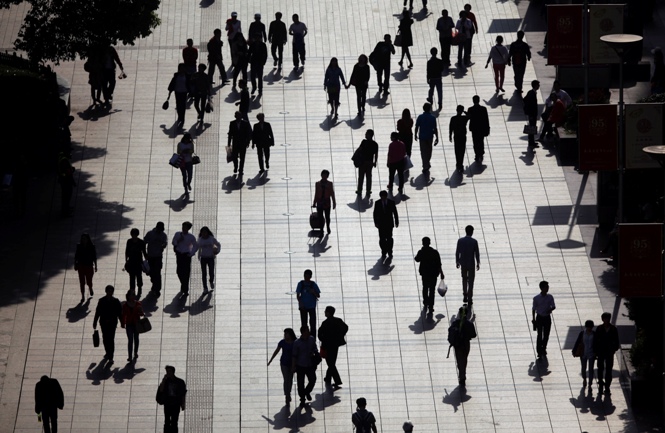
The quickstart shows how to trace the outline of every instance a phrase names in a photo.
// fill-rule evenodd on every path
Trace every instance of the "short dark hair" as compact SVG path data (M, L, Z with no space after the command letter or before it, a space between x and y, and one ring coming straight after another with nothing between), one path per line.
M472 100L474 103L478 102L479 104L480 98L478 95L474 95L472 99Z
M467 235L472 235L474 231L474 227L472 225L468 225L465 227L465 231Z
M391 140L394 140L399 139L399 133L397 132L392 132L390 136Z
M431 241L429 237L423 237L422 240L422 244L425 245L430 245L431 243Z
M381 190L379 194L380 197L386 197L388 196L388 192L385 190Z
M307 268L304 272L304 275L309 275L311 277L313 274L312 270L308 269Z
M169 370L173 373L175 373L175 367L170 365L166 365L165 368L166 371L170 371Z
M366 407L367 403L367 402L365 398L361 397L362 398L358 398L356 401L357 406L362 407L362 408Z
M109 294L113 294L114 292L114 286L110 285L107 285L105 288L105 293Z
M431 112L432 108L432 104L428 102L423 105L423 111L427 112Z
M301 334L306 332L309 333L310 331L308 326L306 325L302 326L301 325L300 330Z
M331 306L327 306L325 309L325 312L329 312L334 315L336 310L335 307Z
M133 236L138 236L140 233L138 229L136 228L134 228L130 230L130 235Z
M594 322L592 320L588 320L586 321L585 322L585 327L592 327L594 326Z
M611 319L612 316L611 313L607 312L605 312L601 315L601 319L606 319L604 318Z
M325 176L329 176L330 174L331 173L327 170L325 169L321 171L321 175L322 177Z
M192 228L192 226L193 226L191 222L187 221L186 221L182 223L182 226L186 226L188 230Z
M544 280L539 283L539 287L540 289L549 288L549 283L546 281Z

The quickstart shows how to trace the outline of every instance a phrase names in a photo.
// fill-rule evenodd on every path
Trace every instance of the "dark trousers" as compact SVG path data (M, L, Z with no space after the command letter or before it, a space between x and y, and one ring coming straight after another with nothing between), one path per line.
M180 410L180 404L166 403L164 406L165 423L164 426L164 433L178 433L178 422Z
M552 107L547 107L541 115L541 119L543 120L543 127L542 131L540 135L541 138L545 136L545 134L553 134L553 127L552 129L553 124L552 122L548 122L548 120L552 110Z
M456 159L456 170L464 170L464 157L466 149L466 135L454 135L454 147Z
M537 116L535 115L533 116L528 116L528 122L530 126L536 126L537 124ZM533 134L529 134L528 137L528 145L531 146L535 146L536 142L535 141L535 135Z
M51 408L42 408L42 418L43 428L45 433L57 433L58 429L57 425L58 411L59 410L55 407Z
M296 366L297 382L297 386L298 394L301 400L301 401L305 401L306 395L311 393L316 383L316 372L315 367L308 367ZM308 382L305 387L305 377L307 377Z
M191 162L186 162L188 163L183 163L180 168L183 180L183 186L185 190L186 194L188 190L188 187L191 187L191 183L193 175L193 163Z
M246 61L242 61L235 65L233 72L233 84L235 87L237 80L238 76L242 73L242 78L246 83L247 81L247 74L248 64Z
M301 309L299 310L301 322L301 327L308 326L310 330L311 335L316 339L316 308L309 309ZM309 315L309 324L307 320Z
M466 370L467 366L468 356L470 352L470 342L466 341L459 345L454 347L455 349L455 356L458 368L458 376L460 385L464 385L466 380Z
M395 176L395 172L397 172L398 178L398 185L400 192L403 190L404 182L404 160L394 163L388 164L389 174L389 178L388 189L392 189L394 177Z
M209 273L209 281L214 284L215 276L215 257L211 257L207 258L203 257L200 260L202 279L203 286L205 290L208 290L206 278Z
M376 69L378 86L379 86L379 91L383 90L386 91L389 89L390 71L390 64L384 66L380 66Z
M132 353L137 356L139 347L139 334L137 329L135 325L131 324L126 324L126 332L128 340L128 358L132 358Z
M161 272L163 264L162 257L149 257L148 260L150 268L150 277L152 285L151 290L159 293L161 290L162 281L161 276Z
M329 382L332 378L332 382L336 385L341 385L342 381L338 371L336 367L336 362L337 360L339 347L336 346L326 347L325 346L326 356L325 360L328 367L324 380Z
M472 138L475 157L476 161L482 160L485 152L484 150L485 138L485 134L482 133L472 132Z
M366 178L366 190L368 193L371 192L372 182L372 176L373 164L370 160L370 162L365 162L361 164L358 168L358 185L357 190L360 194L362 191L364 181Z
M435 299L435 294L437 278L437 275L433 276L425 276L421 276L422 280L422 288L423 304L432 308L434 307Z
M305 60L306 52L304 43L297 43L299 44L294 43L293 45L292 43L293 55L293 61L294 67L298 67L301 61L304 66Z
M420 146L420 150L422 162L422 168L423 172L429 171L431 167L430 162L432 154L432 139L424 140L419 140Z
M466 299L467 302L472 302L474 285L475 275L475 268L472 266L467 268L463 266L461 268L461 272L463 288L463 295Z
M115 346L114 342L116 330L117 327L115 325L111 326L106 326L102 325L101 327L103 344L105 351L106 358L109 360L113 360L114 356L114 352Z
M438 102L439 107L443 106L442 105L442 79L440 78L429 79L429 86L428 99L433 105L433 96L435 88L437 92Z
M581 363L581 373L585 381L587 378L587 369L588 373L589 386L592 382L594 377L594 366L595 358L587 358L583 357L580 357ZM610 370L611 373L611 367ZM600 373L599 376L600 379Z
M406 150L408 156L411 157L413 140L413 135L411 134L405 134L404 136L400 135L400 140L405 144Z
M252 93L258 87L259 93L262 93L263 85L263 71L264 65L252 65L251 71L251 75Z
M265 169L264 164L264 160L267 167L269 168L270 149L270 145L265 145L261 146L257 146L257 154L260 171Z
M126 269L129 275L129 282L130 290L135 292L136 287L137 285L140 293L143 285L142 272L142 264L128 264L125 269Z
M526 63L522 64L517 64L513 63L514 78L515 88L521 91L523 87L523 81L525 73L526 65Z
M225 66L224 66L222 58L217 59L209 59L209 72L210 82L214 81L213 77L214 77L215 70L216 66L219 69L222 81L223 82L228 80L228 78Z
M367 91L367 87L361 86L355 86L356 96L357 102L358 112L365 111L366 97Z
M604 386L608 389L612 380L612 374L614 359L614 354L604 355L597 355L598 383L600 388Z
M191 256L187 253L176 253L177 265L177 273L179 280L181 284L181 292L188 294L189 290L189 284L191 269Z
M114 91L116 85L115 68L111 69L104 69L103 74L103 78L102 91L105 101L108 102L112 99Z
M551 327L551 316L546 316L536 315L537 344L536 342L537 353L539 356L546 355L546 349L550 333ZM599 363L599 378L601 373L600 362Z
M232 151L234 169L234 173L238 171L242 174L243 173L246 153L246 149L247 149L246 145L239 145L237 146L233 146Z
M186 106L188 93L186 92L174 92L175 94L176 107L177 117L178 122L184 123L185 119Z
M319 224L321 228L322 232L323 230L325 225L329 231L330 229L330 207L320 206L317 204L316 209L317 207L317 211L319 218Z
M198 115L198 119L203 120L204 115L205 113L205 109L208 99L208 95L204 94L195 94L194 97L194 106L196 110Z
M467 38L463 43L458 46L458 62L460 65L464 65L468 66L470 63L470 58L472 42L472 38Z
M441 47L441 57L447 67L451 65L450 58L452 38L448 37L440 37L439 39Z
M289 365L280 365L281 370L283 378L283 387L284 395L290 397L292 389L293 379L293 374L290 363Z
M284 44L280 42L281 43L272 43L271 46L271 52L274 62L276 62L280 66L282 65L283 57L283 52Z
M379 244L381 249L382 255L388 254L392 255L394 242L393 237L393 227L387 226L378 227L379 237Z

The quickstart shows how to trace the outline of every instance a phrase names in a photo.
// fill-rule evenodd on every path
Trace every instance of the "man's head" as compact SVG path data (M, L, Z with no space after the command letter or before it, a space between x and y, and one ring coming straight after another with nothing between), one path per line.
M434 57L436 57L437 53L438 53L438 49L436 47L432 47L430 50L430 54Z
M242 118L242 113L241 113L238 111L237 110L234 114L235 120L236 120L240 121Z
M391 141L395 141L399 140L399 133L395 132L392 132L390 137L391 139Z
M188 47L193 47L193 39L189 38L190 39L187 39L186 43Z
M463 20L467 19L467 12L463 10L459 12L459 18Z
M192 227L193 226L191 222L187 221L186 221L182 223L182 231L184 232L188 232Z
M459 104L456 108L456 111L458 115L461 115L464 111L464 106L460 105Z
M534 90L538 90L540 86L540 82L537 80L533 80L531 83L532 89Z
M474 227L472 225L468 225L465 227L465 231L466 235L471 236L472 236L474 232Z
M310 332L309 327L305 325L306 326L301 326L300 330L301 336L301 338L306 339L310 336Z
M185 74L187 70L186 65L184 63L180 63L179 65L178 63L178 73L183 74Z
M477 95L474 95L472 99L472 100L474 104L475 105L479 105L480 99L481 98Z
M263 122L265 117L264 114L265 113L258 113L256 117L259 122Z
M560 82L557 80L556 79L553 83L553 91L557 92L561 89Z
M471 11L472 8L470 4L465 4L464 7L464 12L465 10L468 14L468 12Z
M611 313L607 312L605 312L601 315L601 319L604 325L606 325L610 324L611 316L612 318Z
M449 12L447 11L449 10L443 9L441 13L443 18L448 17Z
M585 328L587 328L587 330L592 330L594 326L594 322L591 320L587 320L585 323Z
M105 292L108 296L112 296L114 292L114 286L110 285L107 285L105 288Z
M294 23L298 23L299 21L299 15L297 14L293 14L292 19Z
M549 290L549 283L546 281L544 280L539 283L539 287L541 291L542 294L546 294Z
M309 269L308 269L304 271L304 278L305 280L309 280L311 279L313 274L311 270Z
M423 110L426 114L427 113L431 112L432 108L432 104L430 103L425 103L423 106Z
M502 44L504 39L503 38L503 37L499 35L500 36L497 36L495 40L496 40L496 43L500 45Z
M411 421L406 421L403 425L402 427L404 432L407 433L412 433L414 428L414 426Z
M386 199L388 195L387 191L383 190L381 190L379 194L379 195L381 199Z
M391 43L391 35L389 34L385 34L384 37L384 41L390 43Z
M166 374L169 378L174 377L175 373L175 367L174 367L170 365L166 365L165 368Z
M236 11L234 11L231 13L231 17L233 20L237 19L237 15L238 15Z
M517 32L517 38L519 41L523 41L521 40L523 39L525 34L523 34L525 33L521 30Z
M321 171L321 178L324 179L328 179L330 172L329 171L324 169L324 170Z
M426 247L430 246L431 242L430 238L428 237L423 237L422 240L422 245Z
M255 13L254 17L255 21L260 21L261 19L261 14L259 13Z
M136 228L134 228L130 230L130 235L132 238L136 238L138 237L140 233L138 229Z
M275 15L276 20L280 21L282 17L282 13L280 12L276 12Z
M204 73L207 68L207 66L205 64L201 63L198 66L198 70L200 73Z
M365 398L361 397L356 400L357 407L361 409L367 408L366 407L367 403Z
M221 29L215 29L213 32L214 36L217 37L221 37Z
M332 306L327 306L325 309L324 313L326 317L333 317L335 313L336 309Z
M372 140L374 136L374 132L373 129L368 129L366 132L365 137L366 139L371 140Z
M558 95L554 90L550 95L550 99L554 102L556 102L559 98L558 99Z

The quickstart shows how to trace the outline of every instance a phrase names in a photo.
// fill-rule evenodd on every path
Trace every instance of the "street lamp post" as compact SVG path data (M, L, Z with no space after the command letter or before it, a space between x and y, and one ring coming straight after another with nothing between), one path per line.
M619 74L619 150L619 178L618 219L621 224L623 221L623 206L625 159L624 107L623 94L624 87L623 74L623 68L626 55L635 44L640 42L643 38L639 35L627 34L612 34L601 36L600 39L616 52L620 59Z

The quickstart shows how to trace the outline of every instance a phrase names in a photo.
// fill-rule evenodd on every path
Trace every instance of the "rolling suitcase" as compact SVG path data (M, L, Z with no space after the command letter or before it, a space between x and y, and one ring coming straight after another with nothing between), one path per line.
M321 222L319 218L318 212L315 206L312 211L309 218L310 222L310 225L313 230L321 230L322 228Z

